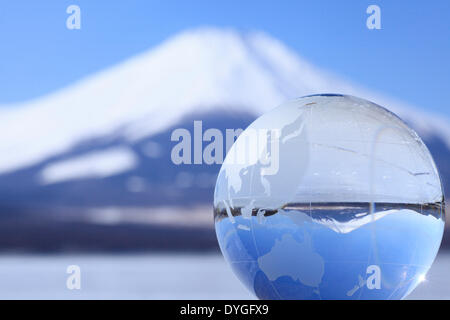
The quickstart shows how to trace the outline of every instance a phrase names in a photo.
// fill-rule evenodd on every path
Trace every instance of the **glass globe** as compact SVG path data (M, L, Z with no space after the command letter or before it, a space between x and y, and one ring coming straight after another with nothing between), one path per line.
M217 179L214 200L215 229L221 250L237 277L260 299L401 299L411 292L424 277L434 260L440 245L444 228L444 199L439 175L431 155L419 136L393 113L371 102L351 96L323 94L303 97L286 103L258 118L241 134L228 153Z

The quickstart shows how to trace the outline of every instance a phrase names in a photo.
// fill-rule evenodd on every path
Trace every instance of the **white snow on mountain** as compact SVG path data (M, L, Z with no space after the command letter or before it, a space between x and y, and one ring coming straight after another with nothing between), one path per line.
M74 179L89 178L102 178L118 174L132 169L137 165L138 161L134 154L130 149L123 147L116 147L105 150L96 152L91 152L85 155L50 164L43 169L40 176L41 184L52 184Z
M339 93L355 95L372 101L386 107L413 123L421 135L434 133L444 138L450 147L450 132L448 119L429 115L414 108L352 84L313 66L274 38L262 33L243 35L232 30L222 29L198 29L184 32L168 40L157 47L106 70L92 75L52 94L30 101L0 109L1 132L0 137L0 173L22 168L68 150L75 144L85 139L119 132L129 139L136 140L160 131L176 123L188 113L209 111L225 107L230 109L250 112L258 115L291 98L318 93ZM54 181L66 176L53 173L65 171L61 167L45 172L47 181Z

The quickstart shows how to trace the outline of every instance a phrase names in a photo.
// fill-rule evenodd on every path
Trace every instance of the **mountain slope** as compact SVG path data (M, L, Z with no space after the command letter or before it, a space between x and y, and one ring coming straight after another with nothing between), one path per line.
M86 78L73 85L48 96L2 109L0 116L2 124L0 139L0 203L10 205L52 205L71 206L75 205L98 206L136 204L146 206L174 203L181 205L192 203L210 203L214 178L219 166L174 166L170 160L170 149L175 144L170 141L170 134L177 126L191 129L193 120L203 119L206 127L227 128L245 127L257 116L288 99L309 94L331 92L356 95L384 106L397 113L414 127L430 146L437 159L446 184L450 181L450 169L447 163L450 156L450 132L448 119L426 113L354 85L315 67L291 51L278 41L262 33L243 35L231 30L201 29L181 33L155 48L109 69Z

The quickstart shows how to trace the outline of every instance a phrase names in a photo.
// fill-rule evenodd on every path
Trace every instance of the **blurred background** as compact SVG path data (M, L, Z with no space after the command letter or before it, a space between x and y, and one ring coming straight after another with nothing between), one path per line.
M214 231L212 208L214 185L220 164L174 164L171 159L172 148L178 143L170 138L176 128L188 129L194 142L194 120L201 120L203 129L243 129L262 113L289 99L305 95L328 92L350 94L373 101L398 114L419 133L435 158L445 191L450 192L450 26L448 1L244 1L108 1L104 0L38 1L17 0L0 2L0 298L87 299L119 298L152 299L229 299L252 298L233 275L220 254ZM446 231L439 256L427 278L412 294L411 298L450 298L450 280L446 272L450 267L450 236ZM69 290L66 285L69 265L79 266L81 273L81 290ZM366 8L373 3L380 7L381 29L368 29Z

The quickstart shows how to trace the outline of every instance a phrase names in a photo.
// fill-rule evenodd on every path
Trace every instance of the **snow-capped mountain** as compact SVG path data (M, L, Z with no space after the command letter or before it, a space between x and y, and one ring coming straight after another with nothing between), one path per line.
M410 123L424 139L434 155L446 185L450 182L450 121L444 117L431 115L418 108L410 106L353 84L312 65L275 39L263 33L241 34L232 30L212 29L200 29L182 32L157 47L106 70L92 75L52 94L30 101L0 108L0 155L0 206L104 206L125 205L129 206L186 205L210 202L218 165L174 165L169 156L174 143L170 139L171 132L176 128L192 129L193 120L203 120L204 128L244 128L260 114L291 98L312 94L329 92L355 95L372 101L388 108Z

